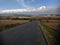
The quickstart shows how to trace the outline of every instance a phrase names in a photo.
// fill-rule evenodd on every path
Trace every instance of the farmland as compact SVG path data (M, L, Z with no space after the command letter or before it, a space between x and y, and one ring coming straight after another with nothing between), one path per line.
M58 25L59 25L59 21L57 20L48 20L48 22L45 21L47 20L44 21L41 23L45 22L43 23L51 28L55 29L55 31Z
M41 28L42 26L42 30L46 38L49 45L53 45L57 44L59 39L56 39L59 37L59 33L57 32L60 32L60 27L59 29L60 25L60 17L52 17L54 18L50 17L43 17L45 18L41 18L39 22L40 26Z
M5 19L7 20L0 20L0 31L8 29L16 26L19 25L29 22L29 20L9 20Z
M0 20L0 27L3 26L14 24L23 24L29 21L30 20Z

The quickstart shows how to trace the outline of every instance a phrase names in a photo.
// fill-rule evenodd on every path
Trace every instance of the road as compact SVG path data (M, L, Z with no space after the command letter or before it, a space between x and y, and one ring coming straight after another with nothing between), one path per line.
M0 44L3 45L46 45L46 43L42 34L41 30L38 26L38 25L36 21L31 21L33 22L25 23L27 24L17 26L13 28L9 29L5 31L0 32Z

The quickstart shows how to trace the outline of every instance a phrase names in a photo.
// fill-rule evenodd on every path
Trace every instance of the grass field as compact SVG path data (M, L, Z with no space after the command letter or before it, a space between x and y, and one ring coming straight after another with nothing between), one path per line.
M48 22L45 21L47 20L43 21L42 20L42 24L44 21L44 24L56 30L56 29L60 22L59 20L48 20Z
M58 39L59 35L58 33L60 30L59 31L60 27L59 29L60 25L60 21L58 20L50 20L50 18L47 22L47 20L43 20L39 22L40 26L41 27L42 27L43 32L47 40L49 45L57 45L57 41L58 43L57 39L60 40Z
M16 26L19 25L29 22L29 20L0 20L0 31L11 28Z

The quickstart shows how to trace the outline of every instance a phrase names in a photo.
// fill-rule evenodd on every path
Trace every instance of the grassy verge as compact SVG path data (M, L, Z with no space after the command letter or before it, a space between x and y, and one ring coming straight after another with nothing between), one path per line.
M39 22L39 26L41 27L46 39L48 43L48 45L54 45L54 44L56 40L55 38L56 32L55 30L46 25L41 22Z
M10 24L12 25L8 25L1 27L0 26L0 31L1 31L14 27L19 25L21 24Z

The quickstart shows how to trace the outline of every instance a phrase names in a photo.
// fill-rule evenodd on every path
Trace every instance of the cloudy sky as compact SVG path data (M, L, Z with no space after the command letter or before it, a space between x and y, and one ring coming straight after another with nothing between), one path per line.
M25 12L30 13L28 12L32 13L30 12L35 12L38 13L36 12L43 13L45 14L46 13L52 13L50 14L54 13L53 14L55 13L56 14L60 12L60 4L59 6L60 2L59 4L60 0L0 0L0 13L16 13L21 12L19 13Z

